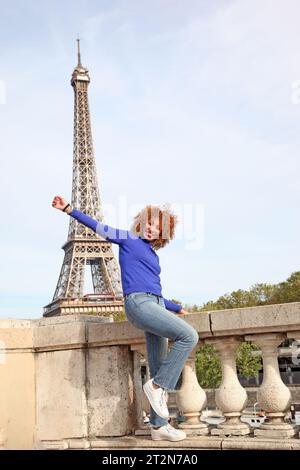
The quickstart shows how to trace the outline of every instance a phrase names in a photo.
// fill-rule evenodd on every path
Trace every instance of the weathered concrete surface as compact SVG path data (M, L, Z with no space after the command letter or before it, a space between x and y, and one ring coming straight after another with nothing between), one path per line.
M78 446L105 446L108 437L125 435L133 430L136 413L133 386L133 352L129 350L131 345L145 343L144 333L126 322L104 323L111 319L77 315L73 316L45 318L37 320L0 320L0 381L0 446L13 449L32 448L35 441L37 446L50 441L49 445L68 447L69 440ZM216 336L232 336L279 332L296 338L300 330L300 302L287 304L191 314L180 318L196 328L202 340ZM205 436L196 438L199 448L222 447L246 443L248 438L230 440ZM125 447L132 443L135 447L152 446L152 441L148 439L144 444L134 436L113 441L123 442ZM282 445L285 449L300 444L300 440L289 439L284 441L270 441L269 448ZM250 445L262 446L265 439L252 438ZM185 442L184 446L193 446L190 436ZM183 448L178 445L172 444L172 448ZM200 446L199 439L205 439ZM171 448L168 442L165 448Z
M116 449L139 450L146 449L150 450L155 449L163 450L182 449L180 450L191 449L199 450L203 449L228 450L300 450L300 439L279 440L269 439L257 439L253 437L219 437L209 436L187 437L185 440L176 442L162 441L152 441L150 437L128 436L118 438L112 438L98 439L89 441L85 440L68 440L44 443L44 449L57 449L61 450L74 449L112 450Z
M89 348L88 332L96 325L106 326L110 320L106 318L77 316L73 317L68 316L43 319L36 324L34 335L34 344L37 355L36 385L37 395L37 415L38 431L37 436L39 441L69 438L88 438L99 436L120 436L125 435L133 431L136 425L136 414L134 409L133 386L133 355L128 345Z
M128 346L112 346L108 347L96 348L89 349L88 354L87 369L86 373L88 381L87 386L87 392L89 425L88 436L122 436L133 432L137 425L137 415L134 400L133 371L133 355Z
M88 365L87 334L88 325L111 322L111 318L79 315L44 318L37 320L34 327L34 346L36 354L36 386L37 408L37 439L42 440L46 439L53 440L68 438L81 438L89 435L88 385L87 369Z
M0 320L0 448L13 449L27 449L33 447L35 438L35 369L33 349L33 332L32 328L33 322L28 320Z
M69 350L64 350L46 352L38 354L36 358L36 389L37 411L37 437L41 440L54 440L66 438L84 437L88 434L87 413L86 382L85 365L86 359L85 357L86 351L83 349Z
M57 336L61 341L60 345L65 344L66 350L40 352L37 356L37 406L38 440L57 440L67 438L77 438L103 436L122 436L134 431L136 424L136 415L134 407L132 375L133 371L132 354L127 346L116 346L97 348L83 348L72 349L74 344L79 344L82 336L82 324L67 325L65 341L61 330ZM74 335L74 342L69 350L66 344L72 331ZM49 329L45 334L49 335Z
M264 306L215 311L209 313L211 321L211 328L213 336L235 335L268 332L286 332L299 330L300 320L300 302Z
M123 344L131 344L144 342L145 340L143 331L136 328L127 321L121 321L123 322L109 323L104 325L98 324L92 324L88 325L88 342L90 346L114 345ZM187 322L197 330L202 337L207 337L211 336L209 316L207 313L198 313L194 314L190 314L179 318Z
M71 316L67 315L65 316L43 318L35 321L34 326L35 326L33 334L35 351L41 351L76 348L85 346L88 338L88 329L90 325L100 324L103 328L103 324L112 324L112 319L108 317L99 317L87 315L77 315Z
M200 339L208 338L214 336L226 336L268 332L299 332L300 318L300 302L290 303L257 307L241 308L206 312L194 313L181 317L182 321L186 321L198 331ZM88 341L90 345L128 344L139 343L143 340L143 332L134 327L126 321L103 325L99 324L92 324L88 326Z

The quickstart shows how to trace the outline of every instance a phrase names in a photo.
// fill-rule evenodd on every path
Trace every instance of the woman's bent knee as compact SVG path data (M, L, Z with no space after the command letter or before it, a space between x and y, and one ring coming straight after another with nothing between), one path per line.
M194 347L198 344L199 340L199 336L197 331L195 330L194 329L192 336L192 343Z
M192 329L188 331L184 337L184 340L190 347L192 349L198 344L199 338L198 332L194 329Z

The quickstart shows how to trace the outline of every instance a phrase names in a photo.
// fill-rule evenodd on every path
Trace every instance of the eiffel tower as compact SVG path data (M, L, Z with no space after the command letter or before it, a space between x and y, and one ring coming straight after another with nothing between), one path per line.
M71 314L88 314L109 315L123 310L123 296L121 284L119 267L112 250L111 243L80 223L70 216L69 230L67 242L62 247L65 252L64 258L54 295L52 301L44 309L44 316L49 316ZM72 206L98 220L103 221L94 154L91 127L88 97L88 86L90 82L89 71L81 64L80 41L77 38L77 45L78 63L72 74L71 83L74 90L74 139L73 162L72 197L71 202ZM87 265L90 266L94 292L90 295L84 297L84 280Z

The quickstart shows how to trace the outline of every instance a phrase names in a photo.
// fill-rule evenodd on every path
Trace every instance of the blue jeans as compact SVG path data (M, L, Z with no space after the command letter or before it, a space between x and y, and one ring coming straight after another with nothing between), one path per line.
M166 390L174 390L186 361L190 353L197 344L199 339L197 331L180 317L166 309L163 298L153 294L141 292L134 292L125 296L125 310L128 321L137 328L143 330L145 335L150 373L154 383ZM150 422L153 426L165 426L169 420L159 417L151 407ZM168 354L168 338L174 342Z

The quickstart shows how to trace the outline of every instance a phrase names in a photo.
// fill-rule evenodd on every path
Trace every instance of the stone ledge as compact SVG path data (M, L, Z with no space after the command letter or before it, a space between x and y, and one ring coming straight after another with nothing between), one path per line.
M213 336L221 336L240 335L256 333L289 332L299 330L300 318L300 302L292 302L294 303L276 304L250 307L238 308L208 312L210 316L212 332Z
M142 330L137 329L127 321L112 322L111 318L87 315L67 315L33 320L0 320L0 330L1 338L7 349L33 348L37 351L41 350L66 349L85 347L96 347L116 345L128 345L145 342L144 335ZM224 310L193 313L180 318L198 330L200 340L214 337L239 336L267 333L282 332L290 337L295 337L300 334L299 328L300 320L300 302L254 307L239 308Z
M136 328L127 321L120 321L120 322L101 324L92 324L88 325L88 341L89 345L101 346L118 345L129 345L135 343L144 343L145 341L144 335L142 330ZM180 318L185 321L196 329L199 333L200 338L203 337L210 337L211 335L209 316L207 312L190 314Z
M224 450L228 449L237 450L300 450L300 439L287 439L283 440L267 439L259 439L252 437L230 437L226 438L201 436L197 437L188 437L183 441L174 442L160 441L152 441L151 438L135 436L126 436L119 438L109 438L89 440L85 439L80 440L78 439L70 440L66 439L61 441L44 441L39 443L35 449L45 450L49 449L65 450L69 449L112 450L120 449L127 450L140 450L151 449L172 450L177 449L186 450L190 449L201 450L215 449L216 450Z
M112 325L112 319L105 317L94 317L86 315L76 315L72 316L63 316L44 318L36 321L33 333L34 341L34 346L37 352L44 351L62 349L82 348L86 346L88 333L87 332L88 328L92 325L98 324L103 325L108 323Z

